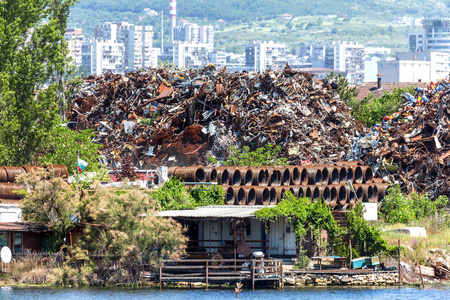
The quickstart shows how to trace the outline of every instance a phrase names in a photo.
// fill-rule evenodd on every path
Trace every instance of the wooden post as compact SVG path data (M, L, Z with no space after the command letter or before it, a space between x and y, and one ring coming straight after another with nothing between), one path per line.
M254 292L255 280L255 261L253 258L252 263L251 271L252 281L252 289Z
M160 275L159 273L160 277L160 289L161 291L163 287L162 278L162 260L160 260L159 263Z
M208 288L208 274L209 276L208 272L209 274L209 269L208 264L209 266L208 260L206 260L206 288Z
M398 239L398 270L399 284L401 284L401 264L400 249L400 239Z
M283 281L284 277L283 270L283 266L282 261L278 262L280 263L280 290L284 285Z
M352 247L351 238L351 234L349 234L349 266L348 270L349 269L351 268L352 254Z

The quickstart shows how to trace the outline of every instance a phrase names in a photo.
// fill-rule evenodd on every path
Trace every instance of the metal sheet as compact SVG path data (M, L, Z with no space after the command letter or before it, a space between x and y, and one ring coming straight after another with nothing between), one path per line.
M195 209L191 210L169 210L160 212L156 215L166 217L179 217L202 218L206 217L225 218L240 218L253 217L255 211L267 207L275 207L270 205L265 206L261 205L253 206L225 205L221 206L218 205L214 206L209 206L199 207Z

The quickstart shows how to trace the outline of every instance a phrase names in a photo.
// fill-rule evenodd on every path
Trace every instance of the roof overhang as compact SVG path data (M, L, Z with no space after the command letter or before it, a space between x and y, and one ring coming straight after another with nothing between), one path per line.
M228 205L216 205L212 206L207 206L197 207L196 209L188 210L170 210L159 212L158 211L157 216L167 217L182 218L243 218L254 217L254 212L263 208L274 207L274 205L260 205L250 206Z

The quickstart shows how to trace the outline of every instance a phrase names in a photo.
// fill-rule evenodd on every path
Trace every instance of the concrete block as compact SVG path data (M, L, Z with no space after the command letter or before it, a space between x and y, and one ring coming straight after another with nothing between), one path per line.
M392 230L389 231L393 232L400 233L415 237L427 237L426 229L422 227L405 227L396 229Z

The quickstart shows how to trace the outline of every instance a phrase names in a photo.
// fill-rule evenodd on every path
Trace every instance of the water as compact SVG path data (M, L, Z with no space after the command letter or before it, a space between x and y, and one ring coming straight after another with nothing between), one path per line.
M224 290L212 289L208 290L196 289L189 290L177 289L165 289L161 292L159 289L139 288L33 288L11 287L0 287L0 299L10 300L27 299L64 300L62 299L75 300L81 300L85 299L94 300L105 299L109 300L122 299L130 300L137 299L150 299L173 300L177 299L196 300L205 300L236 299L234 290L230 289ZM321 300L352 299L368 299L372 300L385 299L393 300L402 299L416 299L420 300L431 299L435 300L444 299L450 299L450 286L435 286L422 289L410 287L370 288L304 288L300 289L286 288L283 290L257 290L253 291L247 290L242 291L237 299L266 300L270 299L285 300L295 300L299 299L304 300Z

